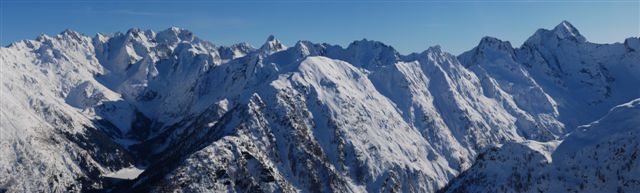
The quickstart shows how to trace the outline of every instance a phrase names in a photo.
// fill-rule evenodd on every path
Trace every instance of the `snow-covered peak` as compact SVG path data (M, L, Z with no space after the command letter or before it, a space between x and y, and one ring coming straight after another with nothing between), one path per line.
M265 43L261 46L260 51L261 54L264 54L269 55L273 53L287 49L287 46L286 46L279 41L279 40L274 37L274 35L270 35L267 39Z
M436 46L431 46L424 52L429 53L441 53L443 52L441 46L439 45L434 45Z
M354 49L361 50L369 49L374 50L383 50L387 52L397 53L395 49L394 48L379 41L371 40L369 40L365 38L365 39L355 41L348 45L347 50L356 50Z
M222 59L233 59L245 56L249 53L253 52L257 49L245 42L241 43L235 44L229 47L223 46L218 47L218 51Z
M98 33L93 37L95 38L93 38L96 43L103 43L107 41L111 37L109 36L111 35L102 33Z
M313 43L309 41L298 41L295 45L294 47L297 52L302 56L315 56L322 55L324 51L324 47L322 45L318 45Z
M176 27L171 27L167 29L162 31L161 31L156 34L156 41L159 43L175 44L184 41L190 42L196 40L196 38L192 32L185 29L180 28Z
M46 40L51 39L51 37L49 35L42 33L38 35L35 39L35 41L42 42Z
M353 41L346 49L345 55L346 53L347 55L345 59L351 63L365 68L388 65L393 64L400 59L400 54L392 47L381 42L372 40L362 39L364 40Z
M636 71L638 39L629 39L623 44L604 46L561 39L553 30L543 30L537 37L540 43L513 53L510 43L489 37L483 38L470 57L455 57L436 45L423 52L404 56L391 47L380 42L363 39L345 47L300 41L289 49L272 35L258 51L246 43L229 46L217 46L197 38L189 31L174 27L155 33L134 28L125 33L101 34L92 39L71 31L34 41L27 40L7 49L0 49L3 81L9 83L1 87L8 100L1 100L3 118L0 130L10 128L16 134L31 132L34 139L50 139L34 132L63 129L81 133L83 126L95 127L103 137L95 138L88 135L76 142L65 142L60 144L82 144L103 140L126 149L115 149L105 145L96 148L136 154L132 163L144 163L151 167L135 183L141 186L154 187L156 182L170 190L188 187L197 192L205 187L239 191L258 186L267 192L311 191L323 186L322 192L433 192L473 164L490 170L470 170L489 175L488 179L514 179L507 172L535 171L546 168L554 143L525 142L529 140L549 141L565 134L567 121L579 120L582 125L593 120L579 116L580 112L597 111L593 106L575 102L589 93L567 94L546 76L558 74L557 80L566 82L575 76L575 82L586 81L595 88L614 93L607 109L628 97L640 97L633 85L638 80ZM101 154L82 146L62 155L55 152L69 148L56 143L49 149L34 145L18 146L25 155L35 151L35 155L54 155L56 163L31 155L21 160L36 160L32 165L14 161L16 148L0 148L0 158L9 157L9 162L0 162L0 171L15 171L6 175L0 174L0 182L43 165L53 169L24 184L43 184L36 192L49 188L48 180L60 173L64 174L63 181L53 184L61 189L78 182L77 176L97 177L130 166L129 162L94 165L106 168L96 172L74 169L70 174L65 166L94 167L83 163L72 163L65 159L69 155ZM508 144L485 155L477 165L473 163L475 155L499 143ZM593 88L578 84L568 84L572 93L578 88ZM31 179L28 173L15 180ZM573 32L572 26L557 31ZM618 91L629 94L615 96ZM255 179L250 185L245 179ZM124 157L114 154L113 159Z
M571 24L567 21L563 21L552 29L553 30L541 29L537 30L524 44L539 44L543 42L555 42L558 40L567 40L578 43L586 43L586 38L580 34L578 30Z
M269 42L274 41L278 41L275 37L274 35L270 35L268 36L266 41Z
M513 51L513 47L509 41L503 41L494 37L486 36L481 39L481 40L478 46L479 49L490 49L508 51L510 52Z
M459 63L456 58L457 57L445 51L443 51L440 45L430 46L426 51L423 52L432 60L437 61L446 60L448 64L449 63Z
M132 28L128 30L126 34L129 36L136 37L144 36L147 38L151 38L155 37L155 32L154 32L151 30L143 30L139 28Z
M503 41L494 37L486 36L481 39L481 40L477 46L471 50L468 51L461 54L458 58L465 66L470 66L477 63L492 63L497 59L512 59L514 55L514 49L509 41ZM482 61L487 60L489 61Z
M563 21L554 28L553 31L559 38L564 39L574 39L578 41L579 42L585 42L586 38L582 36L576 28L571 24L567 21L565 21L567 20Z
M81 39L79 38L84 36L81 33L68 29L66 29L58 35L61 37L70 37L74 39Z
M143 32L143 30L139 28L129 28L131 29L127 30L127 34L138 34Z

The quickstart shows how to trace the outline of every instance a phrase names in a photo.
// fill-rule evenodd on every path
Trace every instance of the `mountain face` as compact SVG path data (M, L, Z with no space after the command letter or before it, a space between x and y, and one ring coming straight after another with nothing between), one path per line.
M635 192L640 189L640 179L638 155L640 148L638 141L640 130L640 99L636 99L627 103L614 107L607 115L591 124L580 126L564 140L560 143L554 142L541 143L537 142L519 143L510 143L497 147L479 155L477 160L471 168L451 181L449 185L441 192Z
M552 30L539 30L519 48L513 48L510 43L489 37L483 38L478 46L458 57L445 52L436 46L420 53L401 55L390 46L366 39L353 42L346 47L301 41L288 48L271 35L259 49L245 43L224 47L202 40L186 29L172 28L159 32L131 29L125 33L103 34L90 37L68 30L52 37L43 35L33 40L24 40L0 49L2 82L0 160L0 191L17 192L401 192L471 191L493 192L630 191L639 190L635 158L639 112L634 111L640 91L635 84L640 81L640 38L628 38L624 43L598 44L589 42L566 20ZM622 151L615 155L610 149Z

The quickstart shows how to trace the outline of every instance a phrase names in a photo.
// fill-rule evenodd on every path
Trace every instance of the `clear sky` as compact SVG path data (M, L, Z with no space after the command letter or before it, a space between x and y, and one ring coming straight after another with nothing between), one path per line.
M509 1L498 0L482 1L439 1L417 0L393 1L389 0L367 1L294 1L290 0L270 1L222 1L210 2L198 0L189 0L177 2L164 0L100 1L76 0L0 0L0 41L3 46L15 41L34 38L41 33L56 34L68 28L92 36L99 32L123 32L132 27L160 30L173 26L189 29L201 38L220 45L229 45L240 42L248 42L258 48L271 33L288 45L292 45L299 40L308 40L313 42L346 45L353 41L365 38L384 42L404 54L422 51L433 45L440 45L448 52L458 54L475 46L483 36L491 36L510 41L517 47L539 28L552 28L563 20L569 21L591 42L604 43L621 42L627 37L640 37L640 0L588 1L561 0L557 1L544 0L538 1L533 0Z

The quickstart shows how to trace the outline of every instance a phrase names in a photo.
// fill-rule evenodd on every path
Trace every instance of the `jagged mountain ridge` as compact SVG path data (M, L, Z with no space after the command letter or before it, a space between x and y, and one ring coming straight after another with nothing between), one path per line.
M563 93L564 85L551 80L581 81L563 77L579 69L555 69L564 60L550 60L558 50L548 49L552 44L590 45L570 24L564 22L551 31L539 30L519 50L492 38L484 38L473 55L466 53L457 57L433 47L424 52L402 56L388 45L368 40L357 41L345 47L301 41L289 48L271 36L259 50L245 44L223 47L198 39L191 32L177 28L156 32L133 29L126 32L89 38L73 31L66 31L55 37L42 36L37 39L16 43L2 49L3 69L7 66L14 70L3 71L3 92L17 103L3 102L3 131L16 133L26 128L34 139L46 137L53 131L61 133L78 133L83 137L94 131L111 139L97 147L117 146L122 149L114 153L96 151L80 144L95 144L91 138L76 140L66 136L59 140L73 147L68 154L88 151L99 156L133 157L113 163L74 162L69 165L81 168L102 168L97 172L64 169L52 162L36 163L48 168L39 182L0 177L0 184L13 191L40 191L50 183L49 190L65 190L80 177L91 178L90 183L73 190L103 189L106 185L100 180L100 176L134 164L150 167L136 180L119 188L161 192L177 190L192 191L337 191L346 192L419 191L434 192L471 165L476 155L487 147L497 144L530 140L547 141L562 137L571 127L591 122L590 117L604 115L599 109L612 107L640 94L632 90L621 92L624 87L609 86L612 97L603 97L607 92L606 86L602 95L584 98L603 101L598 108L589 106L593 101L565 103L576 96ZM638 38L629 38L622 44L604 45L614 51L600 51L602 46L593 44L596 53L610 53L606 58L621 58L605 67L621 63L624 67L612 82L633 83L638 77ZM53 116L29 113L44 105L61 109L72 123L85 123L90 129L71 129L50 120L34 121L17 126L8 124L14 120L26 120L18 116L28 116L36 120ZM564 116L577 110L593 109L593 115L567 120ZM599 63L594 74L596 85L610 81ZM24 147L22 138L9 135L3 146ZM35 107L20 105L39 95L47 96ZM71 156L52 149L36 155L52 154L63 158ZM35 122L53 127L39 134ZM18 90L24 82L43 88ZM66 176L64 181L46 182L54 175ZM6 169L8 177L26 169ZM29 165L10 159L4 165ZM28 109L24 111L10 112L4 109ZM551 71L564 76L548 76ZM34 140L48 145L52 142Z
M608 110L614 106L634 99L640 92L633 83L640 81L638 77L638 59L631 50L636 50L638 38L627 38L623 44L597 44L588 42L570 23L564 21L552 30L539 29L519 48L512 48L510 43L489 37L483 38L478 47L462 54L458 58L472 70L477 73L482 74L487 73L488 77L496 79L502 90L516 97L514 101L528 112L534 112L540 116L556 116L560 123L549 123L549 127L564 128L570 131L580 125L587 124L586 120L593 121L603 116ZM538 101L548 103L537 108L522 104L526 101ZM508 85L515 82L527 84L520 84ZM562 133L562 131L550 131L556 133Z

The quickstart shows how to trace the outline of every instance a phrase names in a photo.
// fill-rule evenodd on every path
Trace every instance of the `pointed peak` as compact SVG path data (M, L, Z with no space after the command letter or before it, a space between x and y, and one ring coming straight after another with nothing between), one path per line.
M269 35L266 41L266 42L277 41L278 41L275 37L274 35Z
M287 49L287 46L283 45L279 40L274 37L276 36L270 35L267 39L265 43L262 45L260 49L262 54L270 54Z
M107 41L108 39L112 37L112 34L98 33L92 38L96 41L103 43Z
M553 32L559 37L563 39L570 38L574 39L580 42L582 42L587 41L572 24L565 20L564 20L553 29Z
M127 33L139 33L143 31L139 28L129 28L131 29L127 30Z
M140 38L142 36L147 36L152 34L153 32L149 30L145 31L139 28L132 28L128 30L127 29L126 35L131 36L129 37Z
M441 46L439 45L435 45L428 48L428 49L423 52L423 54L425 54L429 57L436 57L451 58L455 58L455 56L443 50Z
M60 33L60 35L67 36L72 36L79 37L82 35L78 32L70 29L66 29Z
M294 49L296 51L300 54L304 56L308 56L312 55L315 56L319 55L323 55L325 49L326 49L324 45L319 44L315 44L312 42L304 40L300 40L302 41L299 41L295 44Z
M270 45L282 45L281 41L278 39L273 35L269 35L266 40L265 43L265 45L269 44Z
M152 30L144 30L140 28L134 27L136 28L131 28L125 33L130 34L137 34L141 35L143 34L149 36L153 35L155 32Z
M426 52L431 53L438 53L442 52L441 46L439 45L433 45L435 46L430 46L426 51Z
M311 42L306 40L301 40L297 42L296 43L294 47L309 47L314 45L315 44Z
M524 45L534 45L549 41L554 42L558 40L567 40L579 43L583 43L586 42L586 38L582 36L576 28L571 24L567 21L563 21L551 30L543 29L539 29L530 37L525 41Z
M46 34L44 33L40 33L36 38L35 40L38 41L43 41L51 38Z
M564 30L573 31L577 31L577 29L569 22L565 20L563 20L560 24L556 25L556 28L555 26L554 31L561 29Z
M67 37L80 41L83 36L83 35L78 32L74 31L70 29L66 29L57 36L59 37Z
M65 30L60 33L63 34L77 34L79 33L75 31L70 29L65 29Z

